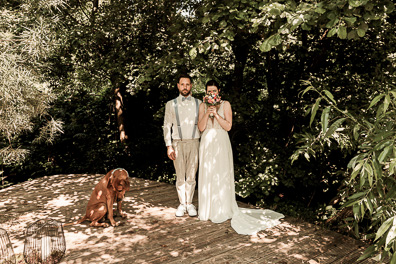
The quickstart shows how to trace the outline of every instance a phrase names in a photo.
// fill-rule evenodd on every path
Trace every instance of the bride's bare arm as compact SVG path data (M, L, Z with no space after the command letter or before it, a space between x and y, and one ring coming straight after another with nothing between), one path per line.
M226 118L223 118L216 113L215 117L222 128L227 131L230 131L232 126L232 111L230 103L228 101L224 101L224 106L223 104L224 112L224 117Z
M198 124L198 128L202 133L206 128L207 121L209 117L209 112L205 113L205 107L204 103L201 103L199 107L199 113Z

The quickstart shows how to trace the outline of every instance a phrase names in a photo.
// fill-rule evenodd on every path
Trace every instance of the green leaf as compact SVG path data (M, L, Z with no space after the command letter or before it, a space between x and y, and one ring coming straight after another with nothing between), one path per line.
M301 96L302 96L307 92L314 89L314 87L310 85L311 86L309 86L303 91Z
M272 8L269 12L271 15L278 16L282 13L281 12L278 8Z
M358 19L355 17L345 17L344 20L353 25L356 21Z
M335 19L331 19L326 25L326 28L333 28L339 21L339 19L337 18L333 18Z
M365 10L369 11L373 10L374 6L374 4L373 3L369 3L364 6Z
M210 20L210 16L206 16L202 19L202 23L205 24L209 22Z
M392 149L393 151L393 145L389 145L391 146L387 146L381 153L378 158L379 163L380 162L383 162L387 157L390 153Z
M362 169L360 176L360 187L361 189L364 185L366 181L366 170L364 169Z
M371 201L369 198L365 200L366 206L368 209L371 215L373 212L373 206Z
M282 39L279 34L278 32L277 34L273 35L269 38L269 42L272 46L276 46L282 43Z
M265 39L263 43L259 46L261 47L259 47L262 52L267 52L271 50L272 46L269 42L270 38L266 38L268 39Z
M389 165L389 175L395 175L396 161L396 159L393 159L391 163Z
M211 20L214 22L218 22L216 21L220 18L221 14L217 14L213 16L212 15ZM239 16L241 13L238 13Z
M195 59L197 55L197 51L195 47L193 48L189 51L189 54L192 59Z
M388 93L385 97L384 102L384 106L383 113L387 113L386 112L389 106L391 99L390 100L390 96Z
M394 90L390 91L390 92L396 100L396 91Z
M384 98L385 94L381 94L377 96L372 100L373 101L369 104L371 105L367 108L369 109L377 103L378 103L379 100L382 99L383 96Z
M321 7L317 7L315 10L316 13L323 14L326 12L326 9L325 9Z
M364 21L360 23L358 28L363 30L366 31L368 30L368 26Z
M367 192L359 192L352 195L353 196L348 197L348 200L352 200L357 199L367 194L365 193Z
M333 28L330 30L329 31L327 34L327 37L331 37L335 35L337 33L338 29L339 28Z
M334 10L332 11L327 14L327 18L330 20L332 20L336 18L337 18L338 15Z
M305 152L304 155L304 156L309 162L310 158L309 154Z
M384 132L383 132L376 134L373 140L375 142L379 142L379 141L383 141L382 143L374 148L376 149L376 150L384 148L384 147L389 145L393 143L393 136L395 132L393 131L386 131ZM384 141L385 139L389 139L386 141Z
M379 239L381 237L382 237L385 232L389 230L390 226L391 227L394 220L395 216L394 216L390 218L385 221L380 227L376 233L376 236L375 241Z
M338 30L338 37L341 39L346 39L347 37L347 30L345 26L340 26Z
M348 0L349 5L352 7L358 7L364 5L366 2L367 4L367 1L361 0Z
M311 30L311 26L306 23L303 23L301 26L302 29L307 31Z
M354 168L351 175L351 179L350 179L351 181L357 176L361 169L363 165L363 162L362 161L358 163Z
M356 260L358 261L364 260L366 259L373 256L377 251L376 249L376 245L372 245L370 246L365 250L363 255L359 257L360 258Z
M355 140L358 140L359 136L360 125L358 124L356 124L353 130L353 136Z
M383 113L384 108L384 104L383 103L379 105L377 109L376 116L376 118L380 118Z
M393 222L393 224L389 231L387 236L386 239L385 246L387 246L396 236L396 217Z
M360 203L360 207L361 219L363 219L364 218L365 212L364 202L363 201Z
M372 159L372 166L374 170L374 175L376 179L377 180L382 177L382 169L377 159Z
M353 206L353 208L352 208L355 219L359 220L361 215L360 212L360 205L357 203L356 202Z
M337 120L330 126L330 127L326 133L324 137L325 138L326 138L332 135L339 127L345 120L347 118L341 118Z
M227 22L224 20L223 19L220 23L220 27L223 28L227 26Z
M364 169L366 170L367 174L366 173L369 183L370 187L372 187L373 179L374 174L373 169L370 164L366 163L364 165Z
M390 264L396 264L396 253L393 253L393 254Z
M347 202L340 207L342 208L346 208L356 204L360 202L360 200L354 200L356 201L351 200Z
M330 106L326 107L322 112L321 119L322 130L324 134L327 130L329 117L330 107Z
M320 96L319 99L318 97L315 103L311 109L311 112L310 125L310 127L316 115L316 113L319 107L319 104L321 100Z
M349 39L356 39L358 38L356 30L352 30L348 32L347 37Z
M359 239L359 227L358 222L355 222L354 225L354 233L357 239L358 237Z
M388 14L392 13L395 9L394 1L392 2L393 1L388 1L386 4L386 9L385 9L387 14Z
M366 32L365 30L358 28L357 31L356 30L358 36L360 37L364 37L364 36Z
M324 92L329 99L335 104L336 104L336 100L335 102L334 97L330 91L326 90L324 90Z

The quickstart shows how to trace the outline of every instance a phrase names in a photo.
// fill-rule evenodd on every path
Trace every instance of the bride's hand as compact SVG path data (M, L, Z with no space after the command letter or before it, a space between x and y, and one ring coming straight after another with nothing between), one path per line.
M214 116L218 115L217 114L217 110L215 106L210 106L208 109L208 113L213 115Z

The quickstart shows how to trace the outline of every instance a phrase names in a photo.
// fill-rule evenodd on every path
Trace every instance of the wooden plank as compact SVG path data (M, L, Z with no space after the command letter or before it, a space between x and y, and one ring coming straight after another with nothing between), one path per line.
M225 232L223 229L219 229L215 227L214 228L201 230L201 232L195 232L188 237L187 243L181 244L171 244L167 249L162 251L160 256L156 256L155 258L145 258L145 260L151 263L167 263L173 260L178 259L183 256L184 252L194 251L194 250L202 248L207 245L211 246L213 241L224 239L231 236L230 234Z
M191 251L184 252L181 257L176 260L167 263L180 263L180 261L185 261L189 263L205 263L209 261L213 258L221 254L229 254L238 249L245 246L250 242L242 240L239 235L231 234L227 236L220 236L209 242L211 243L201 245L199 248L195 248Z
M273 261L279 261L285 259L291 259L290 253L295 248L299 248L296 245L306 242L308 236L314 235L319 230L316 226L308 225L302 228L297 226L296 227L297 232L292 232L293 226L282 227L282 226L273 228L259 233L259 236L255 237L247 237L250 243L246 243L246 245L235 250L233 250L231 255L227 252L218 255L209 259L207 259L208 263L212 263L217 262L222 263L224 262L239 263L278 263L276 262L268 262L270 258ZM289 229L289 235L285 236L285 233L281 230L285 228Z
M132 260L138 264L137 260L143 260L152 264L155 259L161 259L159 261L165 257L171 256L180 252L191 243L193 243L194 239L202 240L214 232L221 232L216 227L208 228L205 223L199 221L194 221L192 225L182 225L172 229L170 229L166 232L156 233L152 233L149 237L150 243L143 245L137 245L132 256L128 254L124 261L127 263Z

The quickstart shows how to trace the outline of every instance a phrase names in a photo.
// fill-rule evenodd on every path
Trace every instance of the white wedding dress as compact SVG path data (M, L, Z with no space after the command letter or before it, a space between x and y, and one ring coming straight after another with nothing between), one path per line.
M207 124L206 128L201 137L199 152L198 201L198 214L200 220L210 220L215 223L220 223L230 219L232 228L239 234L251 235L256 233L261 230L272 227L280 223L279 219L285 216L271 210L238 208L235 196L235 190L232 148L228 134L219 124L215 118L209 118ZM223 101L218 110L218 114L224 118Z

